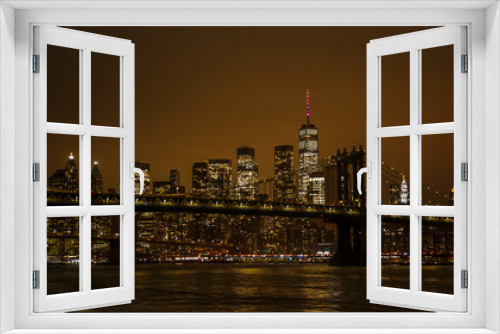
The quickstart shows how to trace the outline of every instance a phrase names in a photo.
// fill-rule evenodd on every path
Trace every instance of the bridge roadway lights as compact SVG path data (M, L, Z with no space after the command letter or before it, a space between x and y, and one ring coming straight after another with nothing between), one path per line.
M148 204L140 204L136 203L135 208L136 212L149 212L196 213L217 214L240 215L268 216L275 217L315 218L322 218L325 222L340 221L354 221L365 220L366 213L364 208L355 208L350 211L344 207L335 207L335 211L327 211L331 207L321 206L312 210L288 209L282 209L278 207L267 208L256 206L222 206L192 205L187 205L180 203L173 203L168 205Z

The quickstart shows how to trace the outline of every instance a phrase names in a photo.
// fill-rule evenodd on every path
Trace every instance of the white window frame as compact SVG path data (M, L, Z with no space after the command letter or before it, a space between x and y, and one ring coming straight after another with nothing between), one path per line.
M132 170L135 158L134 76L134 44L127 40L93 34L57 27L42 26L34 26L34 53L40 56L39 73L33 76L34 88L34 161L39 164L40 181L33 184L34 202L34 269L39 271L40 287L34 290L34 311L39 312L79 310L128 303L134 299L135 283L135 246L134 242L135 220L134 175ZM47 71L48 45L73 49L79 51L80 65L79 95L80 99L80 124L70 124L47 122ZM75 292L47 295L47 223L47 219L57 217L79 217L79 291ZM78 136L79 144L79 206L47 206L47 134L53 134ZM119 287L91 290L91 218L100 216L120 216L119 239L120 254L119 265ZM118 58L120 69L119 86L120 94L119 127L114 127L92 125L91 114L91 60L93 52L111 55ZM115 138L119 140L119 168L121 197L119 205L91 205L91 146L92 138Z
M465 247L467 236L467 182L461 180L461 163L467 163L467 134L466 127L467 105L467 73L462 73L462 55L467 55L466 26L452 25L396 36L372 40L367 47L367 162L372 176L367 179L367 297L371 302L434 311L445 310L462 312L467 310L467 290L461 287L461 270L467 270L467 251ZM453 265L453 295L422 291L422 220L424 216L453 217L454 260ZM454 94L453 121L427 124L422 123L422 82L422 64L423 50L452 44L453 56L448 61L452 62ZM422 185L422 141L423 135L453 134L453 172L454 206L426 206L421 203ZM409 222L410 264L409 276L410 286L406 289L383 286L381 280L382 276L381 255L382 219L384 215L397 215L406 216ZM383 113L381 101L383 66L383 56L409 52L410 101L408 125L384 127L382 123ZM381 198L383 139L392 137L409 139L409 163L410 199L409 205L383 205Z
M500 97L500 14L497 1L408 1L388 2L383 1L281 2L240 1L234 2L135 2L81 1L77 2L13 1L0 2L0 156L0 307L0 331L15 329L14 333L37 333L43 329L67 333L86 328L88 333L114 332L143 332L147 329L166 329L158 332L184 332L182 328L200 332L250 332L289 332L341 333L349 329L349 333L416 333L410 328L418 328L420 333L500 333L500 223L500 175L498 168L500 161ZM26 194L32 194L31 170L32 156L32 76L30 72L32 37L32 28L34 24L81 25L211 25L215 26L228 25L302 25L306 26L345 25L385 26L389 25L428 26L463 24L468 25L470 66L468 106L470 110L468 124L470 161L469 206L468 215L470 240L468 244L469 264L468 313L406 313L396 314L338 313L304 314L290 313L268 314L56 314L33 314L31 279L32 261L31 257L33 205Z

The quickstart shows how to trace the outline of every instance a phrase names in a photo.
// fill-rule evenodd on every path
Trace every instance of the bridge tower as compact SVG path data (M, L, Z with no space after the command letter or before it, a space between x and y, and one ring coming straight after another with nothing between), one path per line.
M356 175L357 171L365 165L365 152L361 144L359 148L353 147L353 151L349 152L344 148L342 153L337 149L337 153L329 157L324 161L323 168L325 174L326 190L326 205L332 205L355 206L365 206L366 200L365 190L362 195L357 192L357 180ZM362 189L367 189L363 180Z

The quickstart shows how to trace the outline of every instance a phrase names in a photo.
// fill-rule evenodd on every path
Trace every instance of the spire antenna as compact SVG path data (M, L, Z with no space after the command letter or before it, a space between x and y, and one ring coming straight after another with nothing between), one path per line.
M307 89L306 105L307 119L307 125L309 126L310 123L309 122L310 115L309 108L309 89Z

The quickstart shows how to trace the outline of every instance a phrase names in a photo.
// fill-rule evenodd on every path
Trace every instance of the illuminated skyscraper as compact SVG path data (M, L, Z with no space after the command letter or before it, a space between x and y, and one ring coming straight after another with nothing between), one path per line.
M97 165L97 161L95 162L94 163L94 167L92 171L91 178L91 189L92 193L103 193L103 180L102 175Z
M239 200L257 200L259 192L258 180L258 164L255 160L255 150L251 147L243 146L237 148L237 182L235 190L235 197Z
M66 165L65 175L66 181L66 189L68 189L72 191L78 191L79 187L78 176L78 167L76 162L72 153L71 152Z
M308 186L308 203L312 204L321 205L325 205L325 177L323 173L319 172L316 172L309 175Z
M299 162L297 174L298 182L298 201L303 202L307 202L308 196L307 197L308 192L309 176L313 173L319 171L319 164L318 158L319 154L318 149L318 130L314 125L309 123L309 91L307 91L306 109L307 113L307 124L303 124L299 131Z
M208 190L208 162L194 162L192 169L192 191L194 194L201 195L207 194Z
M403 179L401 185L401 189L400 194L401 198L400 200L400 204L405 205L409 204L409 197L408 186L404 176L403 174Z
M208 165L208 191L211 198L218 198L222 199L229 198L231 185L232 185L232 168L230 159L210 159Z
M282 145L280 146L275 146L274 155L274 175L275 179L274 182L273 201L279 202L296 201L296 191L294 169L294 153L292 145Z
M65 169L59 169L49 178L48 183L48 187L60 189L70 190L72 192L78 192L79 188L79 182L78 165L72 152L69 154L68 160L66 164Z

